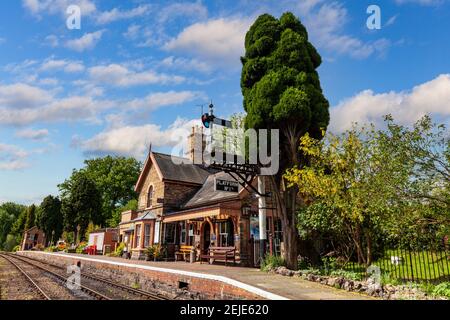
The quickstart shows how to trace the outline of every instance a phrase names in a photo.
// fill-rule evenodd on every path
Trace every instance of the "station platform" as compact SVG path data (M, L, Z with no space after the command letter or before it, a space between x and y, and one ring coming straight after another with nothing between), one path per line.
M333 288L328 286L294 277L289 277L263 272L256 268L252 268L194 263L180 262L155 262L135 260L128 260L121 258L114 257L71 254L54 254L67 257L78 258L76 259L95 261L125 266L132 266L136 268L149 269L156 271L167 272L176 274L193 276L199 278L217 280L250 292L261 297L266 299L313 300L373 300L374 298L361 294Z

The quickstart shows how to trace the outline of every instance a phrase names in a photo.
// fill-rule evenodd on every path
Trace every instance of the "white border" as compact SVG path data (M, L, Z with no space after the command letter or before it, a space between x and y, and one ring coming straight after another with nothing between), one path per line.
M241 282L230 278L218 275L193 272L174 269L170 269L145 265L119 262L100 259L89 258L67 254L44 252L37 252L35 251L31 253L45 254L49 255L69 258L82 260L126 267L137 268L154 271L161 272L176 274L193 277L218 281L222 282L226 284L234 286L252 293L269 300L289 300L288 298L281 296L247 284ZM28 253L25 251L21 251L17 253Z

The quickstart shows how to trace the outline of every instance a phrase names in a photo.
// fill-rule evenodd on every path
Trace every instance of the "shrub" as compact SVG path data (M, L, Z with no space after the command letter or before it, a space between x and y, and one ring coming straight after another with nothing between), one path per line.
M449 298L450 298L450 282L443 282L436 286L432 292L433 295L438 296L443 296Z
M81 242L76 248L76 252L77 254L81 254L85 253L84 251L85 249L88 245L88 243L86 242Z
M354 272L343 270L334 270L330 272L330 276L339 277L350 280L361 281L362 279L362 274Z
M267 255L266 255L263 260L261 266L261 270L267 272L281 266L285 266L286 265L285 260L280 256L269 255L271 254Z
M157 260L162 256L162 252L161 247L160 245L154 245L147 248L147 256L149 260Z
M121 257L123 255L125 246L125 243L121 242L123 243L121 243L117 246L115 251L109 254L109 256L117 257Z
M44 245L41 244L37 244L33 249L33 250L38 251L44 251L45 248Z
M21 246L20 245L16 245L12 250L12 252L16 252L21 250Z

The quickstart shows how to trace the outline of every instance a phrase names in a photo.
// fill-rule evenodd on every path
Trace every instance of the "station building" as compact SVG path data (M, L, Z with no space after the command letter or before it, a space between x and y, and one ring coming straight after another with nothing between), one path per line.
M120 241L125 243L132 259L145 259L147 247L159 244L166 248L166 258L173 259L180 246L191 246L197 257L206 252L210 246L221 247L234 247L236 251L236 263L245 266L258 265L259 249L258 198L255 193L244 188L227 173L209 168L204 165L194 164L194 158L198 152L203 152L194 146L204 147L204 136L199 127L194 127L188 141L190 152L186 158L179 157L150 151L134 189L139 193L138 210L123 212L119 227ZM270 197L266 201L268 251L279 254L282 249L282 236L281 223ZM251 183L256 187L256 179ZM220 187L225 183L227 187Z

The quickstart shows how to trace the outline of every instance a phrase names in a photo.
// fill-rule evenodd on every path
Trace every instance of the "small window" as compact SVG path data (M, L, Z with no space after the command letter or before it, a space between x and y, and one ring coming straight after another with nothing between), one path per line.
M224 247L229 246L234 246L234 232L233 223L231 219L228 219L227 221L219 223L219 245Z
M176 224L174 223L167 223L169 224L164 224L164 239L165 244L173 244L175 243L176 233Z
M150 225L148 224L146 224L144 228L144 246L145 248L149 247L150 243Z
M147 208L153 207L152 206L153 198L154 194L154 190L152 185L151 187L150 185L147 198Z
M136 228L135 232L136 236L135 239L136 237L135 247L140 247L140 243L141 237L140 233L141 231L141 225L137 225Z
M185 244L186 242L186 224L185 222L181 222L180 225L181 229L180 236L180 243L181 243Z

